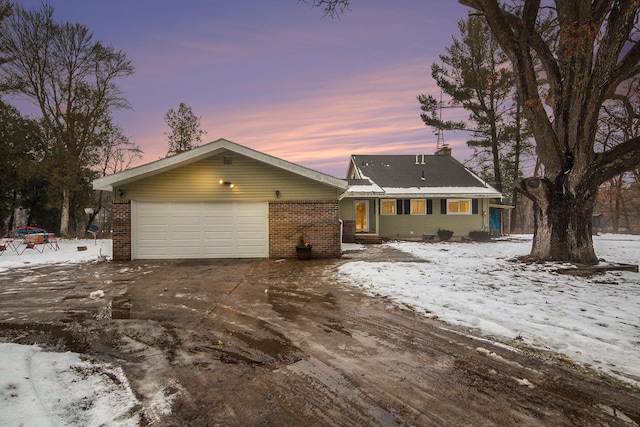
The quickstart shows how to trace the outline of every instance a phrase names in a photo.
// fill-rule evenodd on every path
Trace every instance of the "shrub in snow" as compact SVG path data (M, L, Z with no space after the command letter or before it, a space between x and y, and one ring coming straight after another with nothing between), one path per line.
M439 229L437 233L440 240L443 241L449 240L453 235L454 232L450 230L445 230Z

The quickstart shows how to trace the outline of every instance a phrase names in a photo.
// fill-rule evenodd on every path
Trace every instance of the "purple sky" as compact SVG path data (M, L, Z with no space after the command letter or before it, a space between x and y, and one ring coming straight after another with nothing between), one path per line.
M165 113L183 101L200 117L204 143L223 138L338 177L345 177L350 154L432 154L436 148L436 137L421 121L416 96L421 93L438 95L439 91L430 75L430 66L458 34L457 22L467 16L467 9L452 0L353 0L350 11L337 20L324 17L322 12L296 0L167 1L163 0L48 0L55 8L55 20L83 23L94 33L94 38L126 53L136 69L134 75L117 83L135 110L115 113L115 117L127 136L144 150L144 163L164 157L167 151ZM445 141L452 146L454 156L462 161L469 156L462 135L456 139L450 134ZM42 0L22 0L24 8L38 8ZM457 112L459 119L467 115L463 112Z

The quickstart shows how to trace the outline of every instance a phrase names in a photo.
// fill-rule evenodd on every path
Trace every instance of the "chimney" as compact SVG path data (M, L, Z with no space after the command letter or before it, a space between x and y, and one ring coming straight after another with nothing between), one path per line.
M447 145L443 145L442 147L436 150L435 155L442 155L451 156L452 149Z

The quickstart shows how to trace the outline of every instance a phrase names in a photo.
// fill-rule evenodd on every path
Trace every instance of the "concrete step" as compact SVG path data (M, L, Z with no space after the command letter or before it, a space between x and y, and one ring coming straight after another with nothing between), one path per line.
M374 234L356 234L355 239L356 243L365 244L378 244L382 243L382 239L378 235Z

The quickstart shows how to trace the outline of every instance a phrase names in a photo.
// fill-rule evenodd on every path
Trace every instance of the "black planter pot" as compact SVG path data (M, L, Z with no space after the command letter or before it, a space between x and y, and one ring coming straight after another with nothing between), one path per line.
M311 251L311 246L307 246L309 247L296 247L296 251L297 257L300 260L306 260L310 259Z

